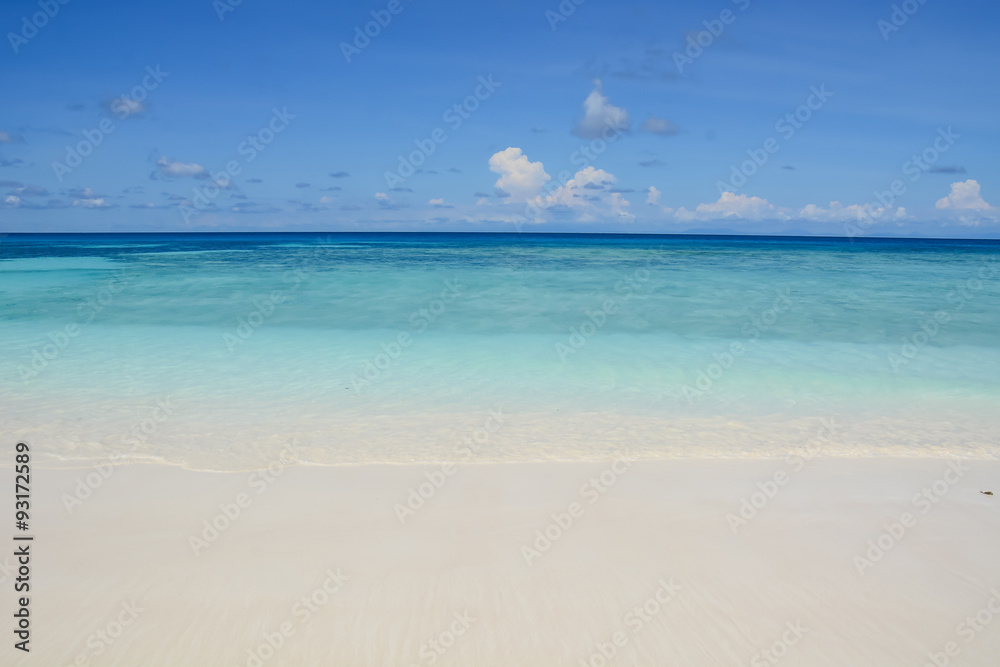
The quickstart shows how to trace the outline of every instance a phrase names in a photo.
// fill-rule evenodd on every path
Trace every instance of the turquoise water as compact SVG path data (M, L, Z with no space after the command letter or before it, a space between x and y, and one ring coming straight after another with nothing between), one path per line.
M481 428L492 408L506 415L477 454L479 460L586 459L625 447L639 456L779 456L802 447L821 419L835 418L840 427L824 451L837 455L953 455L993 457L1000 453L1000 243L987 241L867 240L668 236L459 234L151 234L143 235L9 235L0 244L0 426L57 459L95 459L120 454L199 467L233 468L271 457L284 443L294 442L300 460L318 463L454 459L454 443Z

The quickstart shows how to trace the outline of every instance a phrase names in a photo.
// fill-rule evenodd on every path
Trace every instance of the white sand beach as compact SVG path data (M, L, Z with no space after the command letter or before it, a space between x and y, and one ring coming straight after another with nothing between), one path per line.
M980 460L818 459L698 460L460 465L389 465L275 468L271 473L215 473L152 465L34 470L31 651L3 664L65 666L525 665L802 665L996 665L1000 646L1000 501L979 491L1000 491L1000 462ZM429 497L407 506L410 489ZM2 611L11 619L13 599L5 594ZM0 573L11 585L13 557Z

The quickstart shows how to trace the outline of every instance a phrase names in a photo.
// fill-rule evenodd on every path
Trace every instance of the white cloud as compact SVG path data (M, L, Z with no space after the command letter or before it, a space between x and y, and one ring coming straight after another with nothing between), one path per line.
M635 216L629 212L630 202L620 193L610 193L609 203L612 213L621 218L630 220L635 218Z
M646 132L665 136L678 134L678 128L673 122L666 118L661 118L651 115L643 121L641 129Z
M20 198L14 195L8 195L3 201L4 207L18 207L20 204Z
M827 209L814 204L809 204L798 211L794 217L811 221L830 222L853 222L867 220L876 220L900 219L906 216L905 208L875 207L868 204L863 205L855 204L845 206L840 201L832 201Z
M431 198L428 203L436 208L454 208L453 204L446 203L443 198Z
M79 199L73 201L73 206L77 206L85 208L90 208L94 209L101 208L110 208L114 206L103 198L94 198L92 199Z
M509 147L505 150L495 153L489 160L489 169L495 173L500 174L500 178L495 182L495 187L510 194L510 202L525 202L539 194L544 186L551 178L545 171L541 162L530 162L520 148Z
M675 212L676 219L684 221L699 220L709 220L733 218L753 220L772 219L786 219L787 215L765 199L759 197L729 192L723 192L716 202L699 204L693 212L682 207Z
M157 160L157 165L161 174L168 177L205 177L208 171L202 166L196 163L169 162L166 156L162 156Z
M649 205L658 205L662 193L658 189L653 186L650 186L647 191L647 198L646 203Z
M583 103L584 116L578 121L573 133L584 139L594 139L600 137L608 128L621 131L627 131L630 126L630 118L628 112L623 108L612 105L609 100L603 93L603 87L600 79L594 79L594 88Z
M832 201L827 208L814 204L809 204L799 209L774 205L764 198L729 192L724 192L716 202L699 204L693 212L681 206L674 214L676 219L680 221L733 219L754 221L769 220L802 220L816 222L899 221L908 217L905 208L883 207L874 207L869 204L854 204L845 206L838 201Z
M381 201L389 201L389 198L387 194L382 192L376 192L374 196L376 200Z
M976 180L970 179L963 182L952 183L950 194L936 202L936 209L967 210L989 211L993 208L983 199L980 193L980 185Z
M608 192L602 188L590 189L588 185L603 185L615 183L617 178L608 172L589 166L579 171L563 185L555 188L547 195L541 195L529 202L540 208L549 208L555 206L562 206L575 210L579 221L588 222L596 221L609 215L632 220L634 216L629 212L630 202L618 192Z

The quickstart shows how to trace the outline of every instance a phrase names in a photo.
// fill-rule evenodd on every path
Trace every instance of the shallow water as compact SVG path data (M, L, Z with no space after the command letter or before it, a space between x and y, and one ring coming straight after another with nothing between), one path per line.
M273 457L291 441L300 460L318 463L455 459L455 443L483 430L491 408L504 414L503 424L482 436L475 460L592 459L622 448L644 458L683 456L779 456L801 449L825 417L840 425L823 452L838 455L955 455L993 458L1000 454L1000 243L987 241L863 240L726 237L475 234L108 234L102 235L9 235L0 246L0 427L58 459L102 459L117 453L197 467L236 468Z

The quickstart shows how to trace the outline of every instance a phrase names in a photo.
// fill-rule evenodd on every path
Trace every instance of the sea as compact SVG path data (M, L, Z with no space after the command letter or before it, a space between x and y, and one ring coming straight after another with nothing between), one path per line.
M1000 457L1000 241L962 240L664 235L437 233L152 233L144 234L9 234L0 241L0 431L5 439L30 442L37 457L57 466L149 461L206 470L235 470L291 463L320 465L599 460L622 454L637 459L783 457Z

